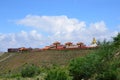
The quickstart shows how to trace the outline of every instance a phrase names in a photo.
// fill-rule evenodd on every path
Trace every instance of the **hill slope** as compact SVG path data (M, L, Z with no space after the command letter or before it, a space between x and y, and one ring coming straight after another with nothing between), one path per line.
M92 50L76 50L60 51L53 51L51 50L49 51L34 52L30 52L20 53L22 54L18 53L6 53L0 57L0 71L1 71L0 73L8 72L9 70L13 71L21 69L19 68L21 67L27 63L34 64L40 66L50 66L54 64L59 65L67 65L71 59L78 57L87 55L90 51L94 51Z

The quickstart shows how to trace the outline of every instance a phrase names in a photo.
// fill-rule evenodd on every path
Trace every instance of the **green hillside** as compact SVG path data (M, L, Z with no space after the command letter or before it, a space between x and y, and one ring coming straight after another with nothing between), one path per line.
M80 79L89 80L120 80L120 33L115 37L114 37L112 42L108 42L105 40L101 43L100 44L99 49L94 52L93 52L90 54L83 57L74 59L70 62L69 69L70 73L73 78L72 80L82 80Z
M15 53L7 53L3 54L0 58L0 77L1 79L16 80L120 80L120 33L115 37L114 37L112 42L107 42L105 39L103 42L99 42L99 47L98 49L90 50L70 50L58 51L52 50L37 52L33 52Z
M41 66L48 67L52 65L67 65L71 59L78 57L87 55L88 53L92 51L93 50L69 50L61 51L49 50L47 51L35 52L31 52L15 53L7 53L3 54L0 58L0 73L5 73L9 71L9 70L14 71L19 70L19 67L20 69L23 65L28 64L34 64L38 66Z

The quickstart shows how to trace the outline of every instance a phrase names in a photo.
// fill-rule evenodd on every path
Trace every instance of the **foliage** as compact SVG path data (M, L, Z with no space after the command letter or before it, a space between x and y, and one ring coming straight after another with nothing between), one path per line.
M87 79L91 78L92 77L96 74L95 79L96 80L117 80L117 69L119 66L120 62L115 62L114 59L114 49L113 49L110 47L104 47L106 46L103 47L97 51L93 53L92 53L87 56L80 58L74 59L71 61L69 67L70 65L70 72L74 79L74 80Z
M114 46L118 48L119 46L120 48L120 34L119 32L117 36L113 38L114 41L113 42Z
M39 67L38 67L34 65L26 65L21 71L21 76L24 77L32 77L36 75L40 74L40 70Z
M119 76L120 76L119 70L120 60L115 59L109 62L106 62L109 64L106 64L106 68L104 69L105 70L100 73L98 73L97 77L96 75L96 80L120 80Z
M52 59L54 55L55 59L52 60L56 63L59 61L59 62L63 62L67 59L65 58L69 58L68 62L72 57L72 60L70 62L68 68L59 67L55 67L46 69L46 70L41 68L41 69L34 65L25 65L25 66L21 71L21 76L24 77L33 77L37 75L42 71L46 74L43 78L45 78L45 80L79 80L83 79L88 80L88 79L95 80L120 80L120 55L119 57L120 52L120 33L115 37L113 38L113 42L108 42L105 40L102 42L98 42L99 46L99 48L86 56L78 58L76 58L75 57L78 56L78 54L81 52L75 51L56 51L58 54L58 52L62 54L60 54L55 55L52 50L51 53L51 54L46 54L45 56L51 55L52 54ZM6 76L11 78L18 77L19 79L20 75L11 74L11 71L8 72L10 73ZM117 56L116 57L116 53L119 53ZM39 80L39 77L37 77L37 80ZM74 52L74 58L73 55L72 55ZM44 54L47 52L43 53ZM58 56L60 57L55 57ZM84 52L85 54L85 51ZM41 53L42 55L42 52ZM66 54L67 53L69 54ZM55 61L56 60L58 61Z
M96 77L96 80L117 80L116 71L110 70L106 71L105 71L100 74Z
M69 75L69 71L65 68L54 67L54 68L49 70L47 75L45 79L46 80L72 80L72 79Z
M71 67L69 69L71 74L74 78L74 80L87 79L91 77L93 73L94 74L96 71L96 66L100 67L98 66L100 66L99 58L100 60L99 56L98 56L95 54L91 54L85 57L73 59L70 63L69 67Z
M112 42L107 42L105 39L104 41L100 43L101 42L97 42L99 43L99 49L92 53L84 57L71 60L69 67L70 67L70 73L73 77L74 80L87 79L94 77L92 76L96 77L93 79L98 80L117 80L118 76L117 68L118 70L120 63L120 61L116 59L115 59L116 49L117 51L120 47L119 48L120 44L120 34L119 32L118 36L113 38L115 40Z

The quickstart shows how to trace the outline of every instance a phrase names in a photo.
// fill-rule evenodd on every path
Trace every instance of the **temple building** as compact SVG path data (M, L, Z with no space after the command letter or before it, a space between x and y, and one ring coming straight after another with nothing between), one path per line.
M68 46L72 46L74 44L71 42L66 42L65 45Z
M97 42L95 38L94 37L90 46L91 47L97 47Z

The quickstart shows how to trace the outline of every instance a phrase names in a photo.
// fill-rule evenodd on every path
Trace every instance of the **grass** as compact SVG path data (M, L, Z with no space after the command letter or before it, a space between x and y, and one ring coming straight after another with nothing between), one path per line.
M0 52L0 60L10 55L10 53L6 53L2 54Z
M20 71L21 67L26 64L34 64L38 66L47 67L54 65L67 65L71 59L78 57L87 55L90 52L94 50L68 50L60 51L54 50L50 50L48 51L34 52L30 52L20 53L22 54L18 53L6 53L2 55L0 59L2 59L12 54L15 54L11 56L5 60L1 62L0 63L0 74L7 73L10 71L14 73L15 71L15 73L19 71Z

